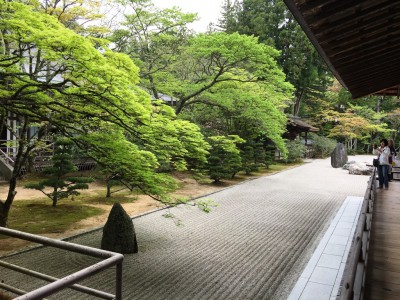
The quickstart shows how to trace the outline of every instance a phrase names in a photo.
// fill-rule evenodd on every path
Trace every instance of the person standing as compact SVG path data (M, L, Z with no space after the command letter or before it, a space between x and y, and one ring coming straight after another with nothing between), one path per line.
M383 188L388 189L389 185L388 171L389 169L389 160L390 150L388 146L388 141L387 139L383 139L380 141L381 145L378 149L378 154L379 162L378 171L379 189Z
M388 172L389 176L389 181L392 181L393 179L392 166L394 159L395 156L397 156L396 150L395 149L394 142L391 138L388 142L388 146L390 150L389 161L389 168Z

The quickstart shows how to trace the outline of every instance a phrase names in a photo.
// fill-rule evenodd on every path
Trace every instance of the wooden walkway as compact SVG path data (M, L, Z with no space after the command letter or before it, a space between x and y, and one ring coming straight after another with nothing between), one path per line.
M377 197L374 205L369 253L368 257L364 299L384 300L387 299L400 299L400 182L397 180L390 182L389 190L377 190Z

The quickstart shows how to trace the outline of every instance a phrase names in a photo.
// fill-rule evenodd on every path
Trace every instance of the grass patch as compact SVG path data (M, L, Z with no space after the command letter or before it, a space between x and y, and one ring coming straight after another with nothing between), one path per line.
M52 207L50 201L34 200L36 201L15 201L9 215L8 224L9 228L34 234L53 233L61 233L67 230L71 224L90 217L104 213L103 209L75 203L61 203L56 206L58 207Z
M91 193L90 195L83 193L77 197L73 200L78 203L87 204L97 204L112 205L117 202L122 203L129 203L133 202L137 200L139 194L135 191L131 192L128 190L121 191L117 193L113 193L110 198L105 198L105 191L97 190Z
M75 223L88 218L102 214L104 210L100 208L91 206L100 204L112 206L115 202L124 203L130 203L137 200L138 193L134 191L124 190L112 194L111 198L106 198L106 189L104 186L104 190L93 190L87 195L83 189L81 195L66 199L59 200L56 207L52 207L52 199L46 198L43 194L43 198L35 200L22 200L14 201L8 219L8 227L13 229L35 234L62 233L66 231ZM30 178L19 183L22 187L28 182L37 182L41 179L40 176L30 176Z

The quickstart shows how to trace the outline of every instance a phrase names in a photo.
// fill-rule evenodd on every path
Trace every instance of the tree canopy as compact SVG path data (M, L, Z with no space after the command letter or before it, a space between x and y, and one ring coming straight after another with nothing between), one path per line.
M381 136L396 138L399 127L398 101L392 97L366 97L354 100L336 81L332 83L331 75L282 0L225 0L219 25L206 33L196 34L187 27L198 17L193 13L184 13L177 7L162 9L155 7L150 0L121 0L104 2L96 0L60 1L43 0L0 2L0 111L1 131L7 128L14 137L15 161L8 195L6 201L0 200L0 225L5 225L15 194L16 183L22 169L39 150L44 149L55 134L70 138L82 152L96 160L107 178L122 178L130 187L135 187L168 204L172 203L165 193L175 185L167 173L176 170L208 170L208 174L217 180L234 175L239 169L250 173L261 160L267 167L272 145L286 156L289 148L301 150L296 143L289 143L282 138L286 129L287 113L304 117L324 135L347 143L348 148L355 151L372 143ZM213 169L212 161L229 161L228 170ZM19 123L15 129L6 121L11 118ZM112 6L109 14L101 14Z
M107 48L107 42L98 38L84 37L67 28L55 17L42 12L32 6L15 2L1 2L0 7L0 30L1 34L0 53L0 105L3 117L12 114L18 119L21 127L15 134L19 134L17 155L10 187L9 195L5 201L0 201L0 223L4 225L15 194L16 181L29 153L33 151L46 131L53 130L78 140L78 136L89 136L111 125L125 133L117 137L121 139L131 138L126 143L134 143L141 151L132 152L131 160L137 159L143 162L142 158L154 155L157 159L174 161L179 168L185 168L184 156L194 156L201 161L205 159L207 143L202 142L202 136L195 125L189 126L176 120L173 110L167 108L163 109L163 104L153 105L150 95L139 86L138 68L126 54L114 52ZM193 140L179 140L175 126L185 126L185 136L192 136ZM197 143L198 151L189 155L184 146L193 147L193 143ZM31 126L38 128L35 135L26 134ZM147 177L139 171L137 177ZM89 150L93 152L97 149L93 147ZM166 147L167 143L174 147Z

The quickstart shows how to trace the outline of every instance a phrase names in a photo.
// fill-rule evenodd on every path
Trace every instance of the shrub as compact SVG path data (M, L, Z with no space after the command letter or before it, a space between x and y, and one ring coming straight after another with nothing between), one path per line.
M289 163L293 162L297 162L301 161L304 156L306 149L305 145L302 144L301 141L297 140L288 140L290 141L286 141L286 147L288 151L288 156L287 154L286 162L290 162Z
M103 229L103 234L101 244L101 249L116 252L123 254L130 253L138 253L138 248L135 231L132 220L123 208L120 203L115 203L112 208L108 217L108 219Z
M255 152L253 147L249 145L245 145L241 151L242 167L246 174L247 175L251 174L252 172L257 171L259 166L258 165L256 161Z
M309 137L313 142L314 156L320 158L329 157L336 146L337 142L336 140L322 136L320 136L314 133L309 133Z
M232 135L227 137L223 136L215 136L209 137L209 142L211 146L209 153L208 161L207 166L207 170L210 178L217 182L223 179L233 178L236 173L241 170L242 166L242 160L241 162L240 152L236 145L245 141L238 136Z
M269 169L270 165L272 165L274 163L275 159L275 148L270 147L266 147L268 148L264 149L263 155L264 159L263 162L266 168Z

